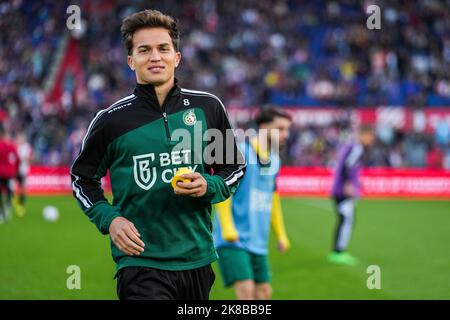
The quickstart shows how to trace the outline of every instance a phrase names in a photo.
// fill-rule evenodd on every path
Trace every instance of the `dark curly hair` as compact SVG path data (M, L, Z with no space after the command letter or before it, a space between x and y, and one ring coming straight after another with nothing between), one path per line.
M133 14L125 18L123 21L120 29L125 47L129 55L131 55L133 47L132 41L133 35L136 31L145 28L157 28L159 27L167 29L174 45L175 51L179 51L179 40L178 21L172 17L164 14L157 10L151 10L147 9Z

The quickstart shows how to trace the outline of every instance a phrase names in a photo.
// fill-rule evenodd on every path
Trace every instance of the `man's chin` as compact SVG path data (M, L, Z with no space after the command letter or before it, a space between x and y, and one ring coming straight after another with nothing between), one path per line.
M152 81L147 81L148 84L155 86L159 86L164 84L165 82L166 81L162 81L158 80L160 81L150 80Z
M151 77L153 78L149 78L145 79L145 82L148 84L155 86L159 86L165 84L168 80L168 79L161 77Z

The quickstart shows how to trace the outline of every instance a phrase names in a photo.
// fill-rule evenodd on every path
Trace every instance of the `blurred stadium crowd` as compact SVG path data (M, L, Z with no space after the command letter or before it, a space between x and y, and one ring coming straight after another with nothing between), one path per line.
M135 84L134 75L126 64L126 54L121 41L119 30L122 17L149 6L179 18L182 31L181 45L183 58L178 77L185 87L212 92L223 99L226 106L247 108L268 103L280 106L301 106L352 108L364 106L397 106L408 108L450 107L450 1L425 0L411 1L296 1L292 0L236 1L201 0L197 1L110 1L12 1L0 2L0 118L4 119L13 134L24 131L33 147L35 164L68 165L78 151L87 126L94 113L129 93ZM366 163L371 166L450 168L450 130L447 124L443 123L432 133L407 133L388 128L378 131L377 144ZM294 127L287 152L286 164L306 166L332 166L338 146L348 138L348 121L325 127L316 126ZM54 84L55 74L61 66L61 45L69 38L76 38L78 51L71 57L81 62L72 71L65 74L61 81L62 92L56 101L48 101L48 94ZM382 31L367 30L365 7L373 3L382 7ZM81 7L82 29L71 33L66 28L67 6L77 4Z

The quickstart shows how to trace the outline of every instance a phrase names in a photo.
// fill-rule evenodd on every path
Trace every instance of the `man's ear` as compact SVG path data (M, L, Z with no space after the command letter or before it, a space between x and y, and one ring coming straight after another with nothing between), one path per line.
M175 67L179 67L178 66L181 60L181 52L176 52L175 63Z
M131 70L135 71L134 62L132 56L128 55L127 60L127 62Z

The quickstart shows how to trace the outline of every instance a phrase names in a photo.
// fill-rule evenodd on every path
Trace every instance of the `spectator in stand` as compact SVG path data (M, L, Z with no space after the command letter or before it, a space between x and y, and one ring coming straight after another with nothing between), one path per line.
M427 165L426 167L430 169L442 169L443 167L443 156L442 152L439 147L435 144L430 148L430 149L427 155Z

